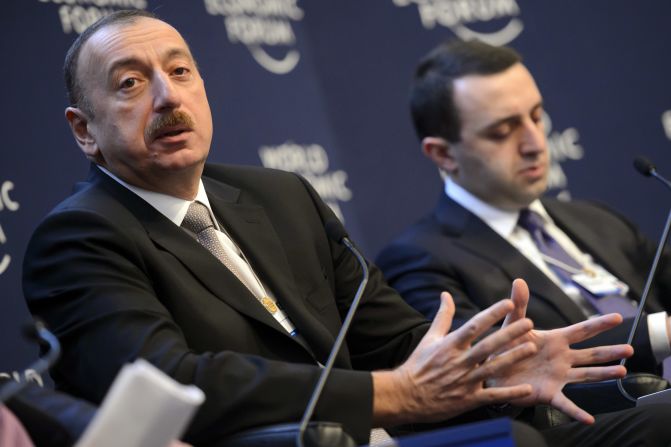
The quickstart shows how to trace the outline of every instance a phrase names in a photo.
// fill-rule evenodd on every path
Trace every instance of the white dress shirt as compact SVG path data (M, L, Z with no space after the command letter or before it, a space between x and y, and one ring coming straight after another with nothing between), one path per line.
M478 217L483 221L494 231L510 243L565 292L583 311L588 318L595 316L595 312L593 308L581 294L576 285L563 283L548 265L530 234L524 229L518 226L519 211L510 211L497 208L481 200L454 182L448 177L445 182L445 192L453 200ZM537 213L545 221L544 230L572 257L585 267L594 267L598 266L589 254L582 252L568 236L554 222L538 199L529 205L529 209ZM666 311L647 315L648 329L652 350L656 359L660 362L671 354L666 322L667 316Z

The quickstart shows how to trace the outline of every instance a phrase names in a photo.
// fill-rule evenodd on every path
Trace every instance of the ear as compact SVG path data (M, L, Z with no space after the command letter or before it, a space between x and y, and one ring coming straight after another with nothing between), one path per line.
M458 165L454 155L454 147L444 139L439 137L425 137L421 142L423 154L428 158L442 171L449 175L453 175L458 170Z
M104 160L93 135L89 131L89 119L86 113L80 109L75 107L67 107L65 111L65 116L71 128L73 135L77 143L88 159L98 164L103 164Z

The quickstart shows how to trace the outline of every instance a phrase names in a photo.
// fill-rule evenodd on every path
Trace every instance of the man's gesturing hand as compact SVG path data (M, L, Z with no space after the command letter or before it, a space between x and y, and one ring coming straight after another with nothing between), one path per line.
M455 310L453 299L444 291L441 295L441 306L429 330L415 350L401 366L391 371L373 371L374 401L374 422L378 427L410 422L443 420L480 406L529 398L533 390L531 386L518 381L513 384L487 388L483 386L487 379L506 376L517 364L535 354L536 346L531 335L532 321L521 317L474 344L475 340L484 334L514 309L512 300L503 300L479 313L457 330L449 333Z
M510 349L515 343L532 342L536 348L537 354L517 363L510 369L489 383L497 387L502 385L506 389L516 384L530 384L533 390L531 394L511 402L517 405L549 404L579 421L589 424L594 423L594 417L577 406L563 394L562 389L568 383L600 381L624 376L627 370L622 366L587 366L608 362L633 355L633 348L628 345L603 346L578 350L571 349L569 345L586 340L623 322L620 314L608 314L559 329L543 331L534 329L504 348ZM513 282L512 295L514 309L506 318L503 324L504 329L520 321L524 321L529 295L528 287L523 280L518 279Z

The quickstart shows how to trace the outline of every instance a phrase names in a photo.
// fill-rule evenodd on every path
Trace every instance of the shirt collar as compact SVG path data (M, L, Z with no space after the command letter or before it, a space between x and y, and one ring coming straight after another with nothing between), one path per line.
M544 207L539 199L535 199L528 207L530 210L538 214L542 219L545 225L554 225L554 222Z
M519 216L519 211L514 211L504 210L493 206L485 202L468 191L447 177L445 181L445 191L447 196L478 217L500 235L504 238L508 239L516 227ZM529 205L529 209L539 214L546 223L552 223L552 220L538 198Z
M189 205L193 202L172 196L148 190L129 184L112 173L104 167L98 166L100 170L147 202L158 211L178 226L180 226L187 212ZM198 191L194 201L198 201L204 204L208 209L215 223L216 223L202 180L203 179L199 179Z

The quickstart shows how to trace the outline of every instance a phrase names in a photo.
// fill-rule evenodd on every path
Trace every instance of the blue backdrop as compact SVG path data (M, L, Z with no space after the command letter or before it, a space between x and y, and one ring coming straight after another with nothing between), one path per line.
M671 202L671 194L639 176L631 167L632 158L641 152L656 161L661 171L671 174L671 95L668 85L671 73L668 43L671 39L671 2L660 0L552 0L340 0L331 2L294 0L9 0L0 5L0 54L4 54L4 81L0 85L4 115L0 123L3 139L0 166L0 374L23 373L24 366L36 357L36 350L21 339L19 328L28 318L21 290L21 262L27 241L36 223L84 177L89 166L75 144L62 114L66 104L61 71L64 53L76 35L105 12L128 7L152 10L179 29L188 40L203 72L216 126L210 160L266 166L295 171L307 176L338 214L369 257L373 257L388 240L434 205L442 186L435 169L424 159L412 130L407 107L408 84L418 58L447 37L478 37L497 45L507 44L519 49L545 97L548 136L553 156L552 181L555 192L605 202L637 222L652 238L657 238Z

